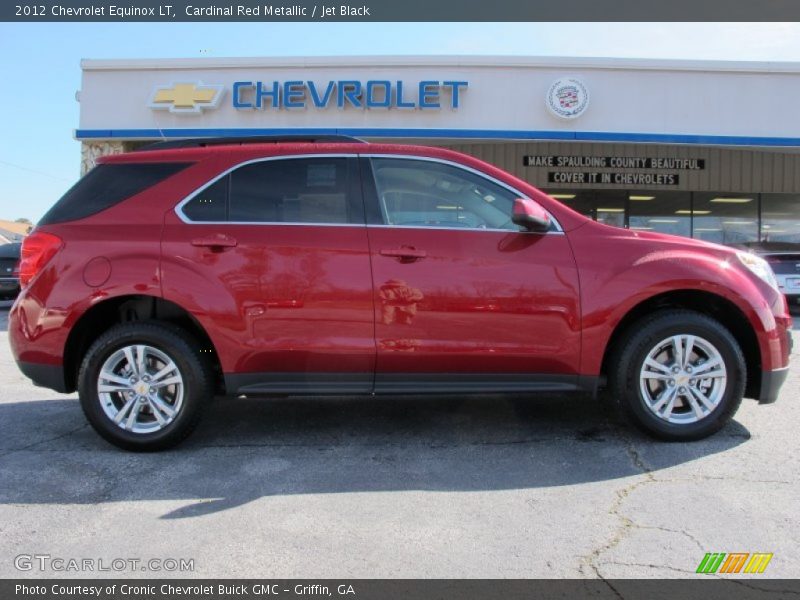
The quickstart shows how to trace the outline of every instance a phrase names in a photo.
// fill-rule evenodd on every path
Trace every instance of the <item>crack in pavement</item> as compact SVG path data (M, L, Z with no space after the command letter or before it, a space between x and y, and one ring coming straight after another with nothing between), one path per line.
M640 471L636 480L621 488L615 490L615 498L607 513L618 520L619 524L609 540L594 549L588 554L581 558L582 563L578 568L579 572L584 573L583 566L587 566L615 592L620 597L619 592L613 588L600 571L599 560L602 555L617 547L635 529L648 529L682 535L692 541L702 553L706 551L702 543L691 534L685 531L650 525L641 525L622 512L622 507L627 498L640 487L649 484L667 483L671 480L656 479L653 473L653 469L646 463L636 448L633 440L629 438L624 430L618 430L620 439L626 443L625 451L633 466ZM692 572L667 565L640 565L671 570L683 573ZM604 564L626 564L608 561ZM633 562L630 566L637 566Z
M579 567L579 572L583 572L582 567L585 565L594 571L598 577L606 581L600 572L597 562L601 555L611 550L620 544L637 524L621 512L622 505L627 497L640 486L655 482L651 470L644 462L632 442L622 431L618 429L620 438L626 444L625 451L634 467L639 469L641 478L615 491L615 499L606 513L621 522L609 540L581 558L582 563Z
M15 453L27 451L41 445L62 439L80 431L88 427L88 423L84 423L79 426L64 433L17 448L13 448L0 452L0 459L4 458Z

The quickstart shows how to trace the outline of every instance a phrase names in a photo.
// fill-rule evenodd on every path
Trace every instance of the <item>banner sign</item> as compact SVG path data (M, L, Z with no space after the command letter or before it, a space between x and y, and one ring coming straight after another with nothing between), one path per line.
M585 156L533 155L523 156L523 165L527 167L585 168L608 168L686 170L705 170L705 159L671 157L663 158L657 157Z
M549 171L548 176L548 183L567 184L610 184L636 186L678 186L680 179L678 173L639 173L617 172L575 172Z

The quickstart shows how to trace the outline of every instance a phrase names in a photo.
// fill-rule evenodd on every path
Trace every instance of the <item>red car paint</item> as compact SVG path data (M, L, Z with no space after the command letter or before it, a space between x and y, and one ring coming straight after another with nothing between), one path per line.
M771 371L788 366L790 317L782 295L741 266L733 250L690 239L612 228L585 218L516 177L476 159L446 149L382 144L282 143L147 151L102 158L103 163L192 162L184 171L108 209L76 221L43 226L36 230L58 236L64 243L19 296L10 314L9 335L17 362L63 368L76 362L65 358L70 333L90 308L120 297L155 297L170 301L192 316L209 338L224 375L267 373L359 373L347 391L417 391L425 386L397 388L398 382L415 374L557 375L564 390L599 378L612 335L626 316L647 300L675 291L700 292L721 298L736 307L757 339L758 370ZM244 162L274 156L329 154L425 157L458 163L504 183L543 206L559 224L564 234L546 235L526 232L347 226L224 224L185 223L174 211L177 204L216 176ZM62 373L60 392L74 389L74 374Z

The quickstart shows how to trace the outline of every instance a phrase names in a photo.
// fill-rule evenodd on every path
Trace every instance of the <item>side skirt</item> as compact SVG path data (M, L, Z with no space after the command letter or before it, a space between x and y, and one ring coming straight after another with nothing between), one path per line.
M539 374L453 373L292 373L246 373L225 375L226 390L229 395L265 395L276 394L299 395L331 395L362 394L390 395L395 394L511 393L530 392L580 392L596 393L599 377L557 374Z

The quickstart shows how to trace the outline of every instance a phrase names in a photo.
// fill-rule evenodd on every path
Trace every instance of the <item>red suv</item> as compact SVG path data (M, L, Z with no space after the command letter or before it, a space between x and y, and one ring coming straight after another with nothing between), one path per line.
M744 396L773 403L788 372L791 319L770 267L758 256L690 239L609 227L581 216L520 179L469 156L439 148L364 143L350 138L162 142L129 154L106 157L55 204L24 243L20 271L22 291L10 313L10 341L20 369L37 384L62 392L78 391L86 417L104 439L130 450L155 450L177 444L196 426L204 403L215 394L227 395L596 392L605 386L640 427L664 440L693 440L712 434L731 419Z

